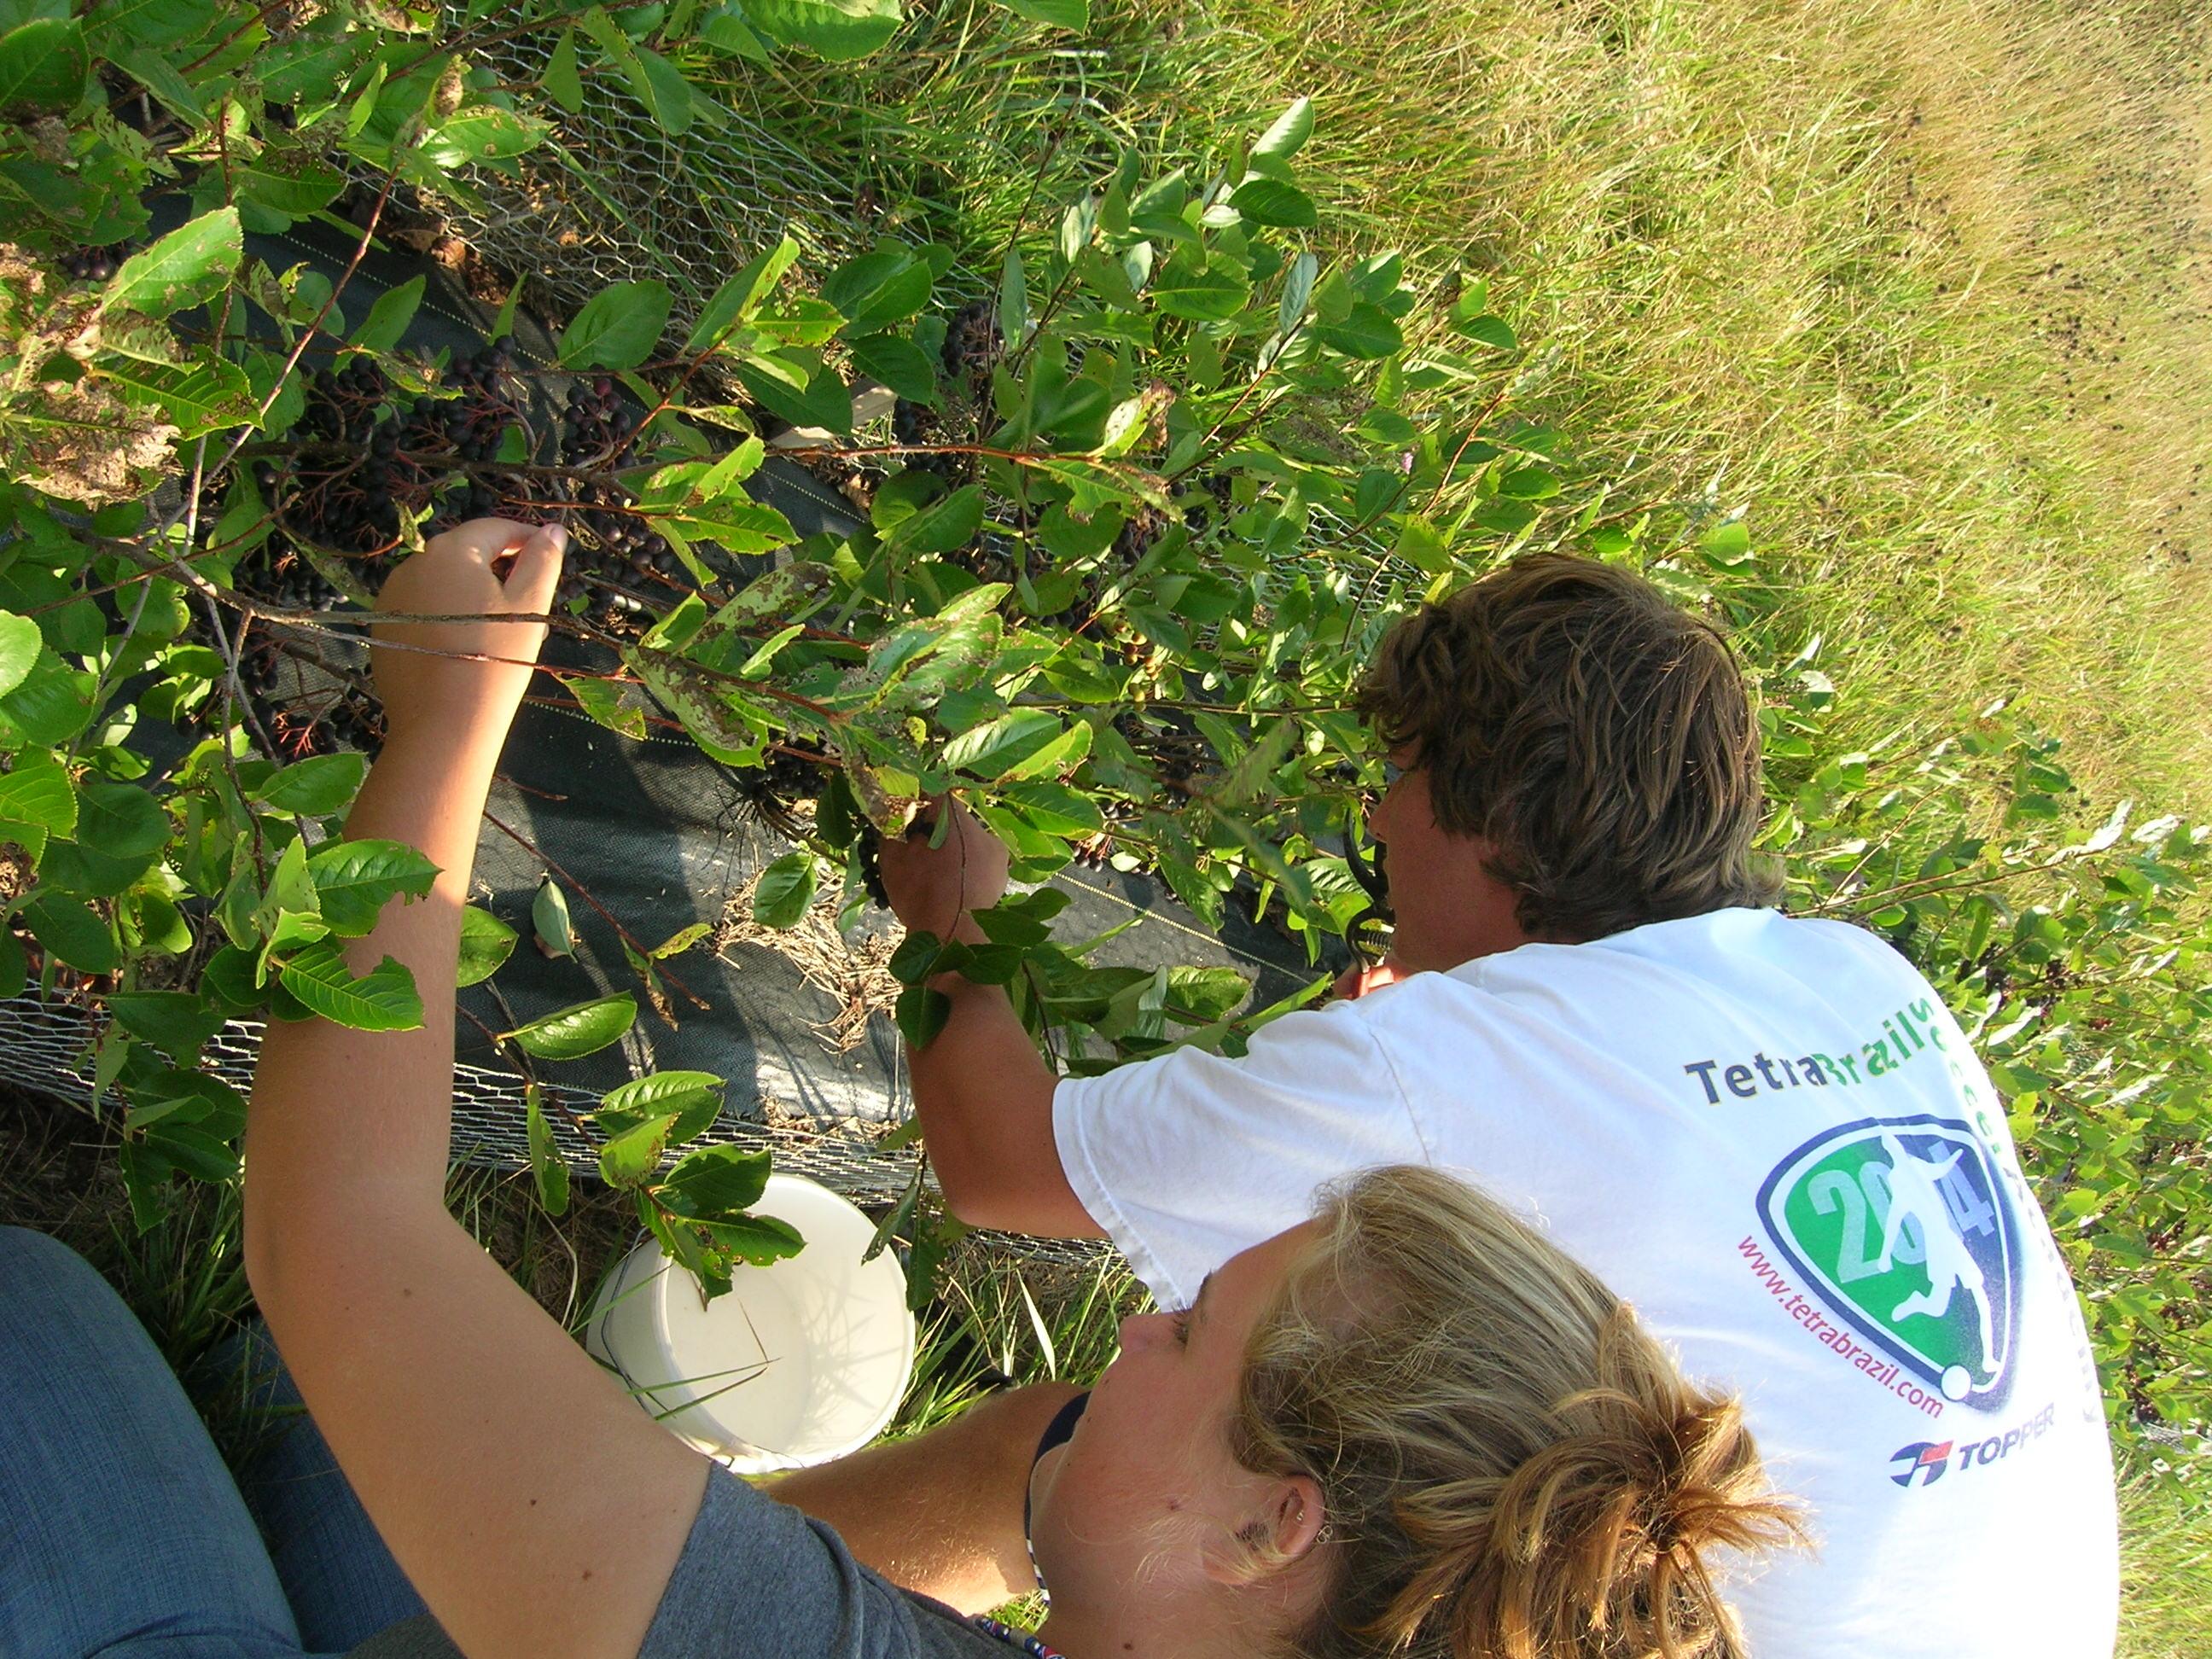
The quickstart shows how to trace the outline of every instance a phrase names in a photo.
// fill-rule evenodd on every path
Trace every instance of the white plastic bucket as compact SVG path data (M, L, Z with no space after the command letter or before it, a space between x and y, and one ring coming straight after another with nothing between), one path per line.
M737 1267L729 1293L703 1304L696 1282L648 1238L617 1265L603 1283L586 1326L586 1349L623 1376L642 1405L682 1437L740 1474L758 1474L826 1462L866 1446L890 1421L911 1375L916 1336L900 1265L889 1249L863 1263L874 1224L846 1199L804 1177L775 1173L753 1212L788 1222L805 1240L799 1255L763 1267Z

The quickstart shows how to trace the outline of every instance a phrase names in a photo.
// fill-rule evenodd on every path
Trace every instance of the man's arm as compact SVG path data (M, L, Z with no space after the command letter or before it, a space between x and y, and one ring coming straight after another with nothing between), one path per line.
M772 1496L835 1528L856 1558L892 1582L945 1602L964 1613L987 1613L1035 1587L1021 1521L1035 1448L1056 1413L1081 1391L1071 1385L1048 1382L994 1395L941 1427L905 1440L879 1444L830 1464L784 1475L766 1488Z
M1002 987L974 984L955 972L931 981L951 1003L946 1025L926 1048L908 1053L912 1085L923 1139L949 1208L967 1224L1044 1237L1091 1237L1105 1236L1079 1200L1064 1172L1053 1127L1052 1103L1057 1079L1038 1053ZM950 804L953 822L939 847L932 849L921 830L904 841L886 841L880 854L884 880L895 909L907 927L971 944L988 942L969 913L995 904L1006 890L1006 849L965 810Z

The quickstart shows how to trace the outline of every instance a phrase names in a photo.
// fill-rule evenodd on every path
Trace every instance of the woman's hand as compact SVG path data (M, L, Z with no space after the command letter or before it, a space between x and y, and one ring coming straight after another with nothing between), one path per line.
M559 579L568 536L560 526L537 527L509 520L483 518L438 536L392 573L379 599L378 610L387 614L469 616L481 620L435 623L388 623L374 627L370 669L386 714L388 744L412 743L430 735L467 742L488 741L495 752L503 739L530 678L546 632L544 622L497 622L501 616L545 614ZM510 555L513 563L503 577L498 572Z

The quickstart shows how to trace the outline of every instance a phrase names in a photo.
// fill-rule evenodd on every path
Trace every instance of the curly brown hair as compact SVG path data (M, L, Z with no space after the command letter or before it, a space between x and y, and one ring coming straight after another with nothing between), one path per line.
M1518 923L1532 939L1584 942L1647 923L1773 901L1778 884L1752 852L1762 804L1758 724L1733 655L1719 630L1631 571L1582 557L1544 553L1528 556L1403 619L1389 634L1360 690L1359 709L1379 735L1426 770L1436 822L1448 832L1486 839L1495 849L1485 867L1516 892Z

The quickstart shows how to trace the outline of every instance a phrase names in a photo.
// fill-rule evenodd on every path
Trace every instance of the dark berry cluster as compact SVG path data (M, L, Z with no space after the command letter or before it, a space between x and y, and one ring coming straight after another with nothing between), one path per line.
M1082 577L1075 596L1064 610L1039 620L1046 626L1073 633L1091 629L1106 592L1140 562L1170 524L1169 515L1146 504L1125 521L1104 556Z
M345 554L367 555L387 551L396 544L399 531L398 509L392 490L398 434L388 417L389 386L381 369L367 356L356 356L342 368L319 369L312 374L298 430L310 441L295 458L288 475L264 465L256 475L280 526L289 534Z
M855 845L859 872L863 886L873 903L880 908L890 908L890 901L880 867L881 836L873 824L864 820L860 826Z
M934 410L902 398L895 403L891 420L891 441L898 446L936 446L945 443L942 426ZM913 470L932 473L956 487L969 482L973 475L973 463L969 456L939 453L910 453L899 458L898 464Z
M280 538L273 537L240 559L231 578L235 589L286 610L327 611L343 604L345 597L300 552Z
M239 683L258 726L278 750L274 757L283 763L349 748L373 756L380 751L386 730L381 703L349 676L333 678L317 674L313 684L281 643L266 637L245 650L239 661Z
M499 460L502 442L520 421L520 408L510 388L515 366L511 343L502 338L474 353L458 356L449 365L443 382L457 394L448 399L417 398L398 434L398 448L406 453L410 482L447 481L433 529L501 513L507 507L504 496L477 467Z
M1173 794L1194 793L1202 775L1217 769L1218 761L1211 745L1186 713L1153 707L1139 714L1133 709L1116 715L1113 725L1136 753L1148 761L1155 775Z
M1001 345L994 303L985 299L965 304L950 319L940 356L946 375L957 382L979 381L986 378L1000 355Z
M128 253L128 243L118 243L111 245L73 249L63 254L58 262L63 270L75 281L104 283L113 277Z
M789 737L769 750L761 770L763 784L786 799L812 798L822 793L827 756L822 745L810 738Z
M806 829L791 809L795 799L819 798L828 777L826 752L819 744L806 738L788 735L781 743L769 748L758 769L738 775L738 788L758 819L790 841L804 840Z
M568 491L580 507L574 520L589 538L573 544L556 599L565 605L585 599L588 589L603 590L605 609L617 614L637 614L645 608L630 586L670 583L682 567L668 539L629 507L631 497L611 482L572 483ZM609 375L576 382L568 391L560 458L563 466L607 473L633 459L641 424L636 409L622 399L617 382Z

